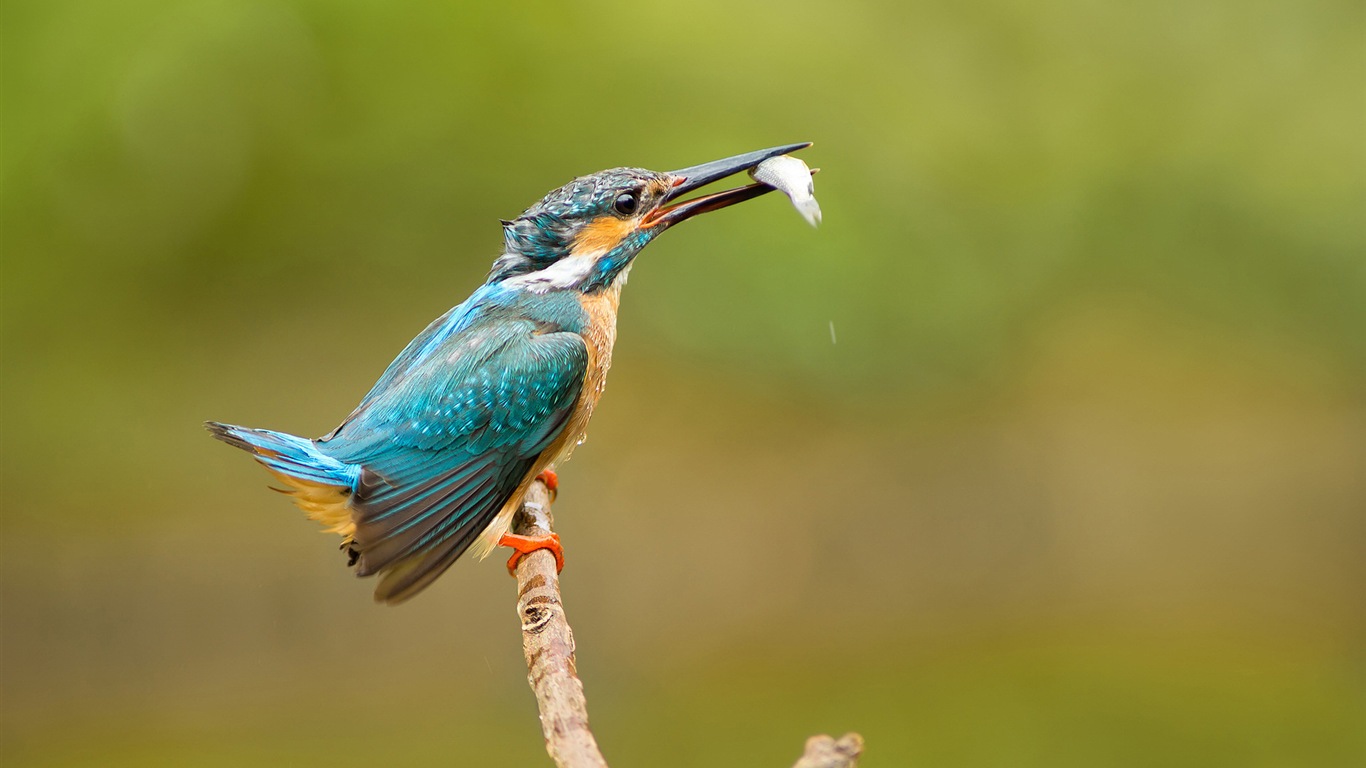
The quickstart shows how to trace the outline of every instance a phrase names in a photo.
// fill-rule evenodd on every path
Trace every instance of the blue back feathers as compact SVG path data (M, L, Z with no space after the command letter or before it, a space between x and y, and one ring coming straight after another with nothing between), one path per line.
M355 537L348 545L359 576L382 574L376 599L397 603L417 593L448 568L494 518L545 449L559 437L579 397L589 357L581 335L587 316L572 291L537 295L489 284L423 330L395 359L353 413L329 435L313 441L281 433L210 423L209 428L219 438L252 453L267 468L300 480L346 488Z

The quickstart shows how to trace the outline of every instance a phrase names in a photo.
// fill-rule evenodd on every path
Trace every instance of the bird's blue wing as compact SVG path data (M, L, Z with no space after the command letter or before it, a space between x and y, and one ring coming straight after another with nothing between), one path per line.
M376 598L392 602L407 598L431 582L464 552L502 507L540 455L561 434L579 396L589 357L582 337L572 332L546 332L531 320L505 319L495 323L474 324L446 335L394 377L383 391L377 387L337 432L316 444L320 451L341 461L362 466L361 480L352 501L358 576L384 572Z
M393 389L398 382L452 336L466 330L479 315L479 311L490 304L501 303L504 294L494 286L485 285L480 287L465 301L449 310L432 322L415 337L409 343L387 367L354 411L341 426L322 439L329 440L344 426L367 408L380 396Z

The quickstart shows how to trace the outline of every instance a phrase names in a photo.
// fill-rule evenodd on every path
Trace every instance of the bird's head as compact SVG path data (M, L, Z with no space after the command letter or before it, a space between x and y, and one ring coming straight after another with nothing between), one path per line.
M535 291L574 290L589 294L620 283L638 252L666 229L698 214L726 207L773 191L771 186L752 184L686 200L680 199L697 188L754 167L766 159L806 148L810 143L800 143L753 152L666 173L636 168L617 168L578 178L551 192L513 221L504 221L505 251L494 263L488 280Z

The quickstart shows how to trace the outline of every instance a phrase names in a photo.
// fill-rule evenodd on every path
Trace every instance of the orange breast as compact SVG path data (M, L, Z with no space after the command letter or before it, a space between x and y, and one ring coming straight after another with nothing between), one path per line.
M588 348L588 363L581 396L561 438L545 454L552 463L567 459L575 447L584 437L594 409L605 389L607 372L610 367L616 334L616 320L621 288L619 283L591 296L582 296L581 301L590 321L582 333Z

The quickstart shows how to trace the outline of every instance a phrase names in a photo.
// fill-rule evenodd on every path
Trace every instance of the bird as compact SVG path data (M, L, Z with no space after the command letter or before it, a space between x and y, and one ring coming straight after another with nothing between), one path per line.
M659 235L685 220L767 194L775 188L757 183L685 199L697 189L811 145L805 142L751 152L670 172L624 166L573 179L503 225L503 246L484 282L467 299L432 322L401 351L351 413L335 428L317 439L211 421L204 424L214 437L248 452L276 478L305 515L343 538L341 547L358 577L377 576L376 602L402 603L428 587L467 551L482 558L500 545L513 548L509 571L525 553L548 548L563 569L563 548L556 536L524 537L509 533L511 521L530 485L540 477L554 490L559 484L553 468L581 442L604 389L613 351L620 294L637 255Z

